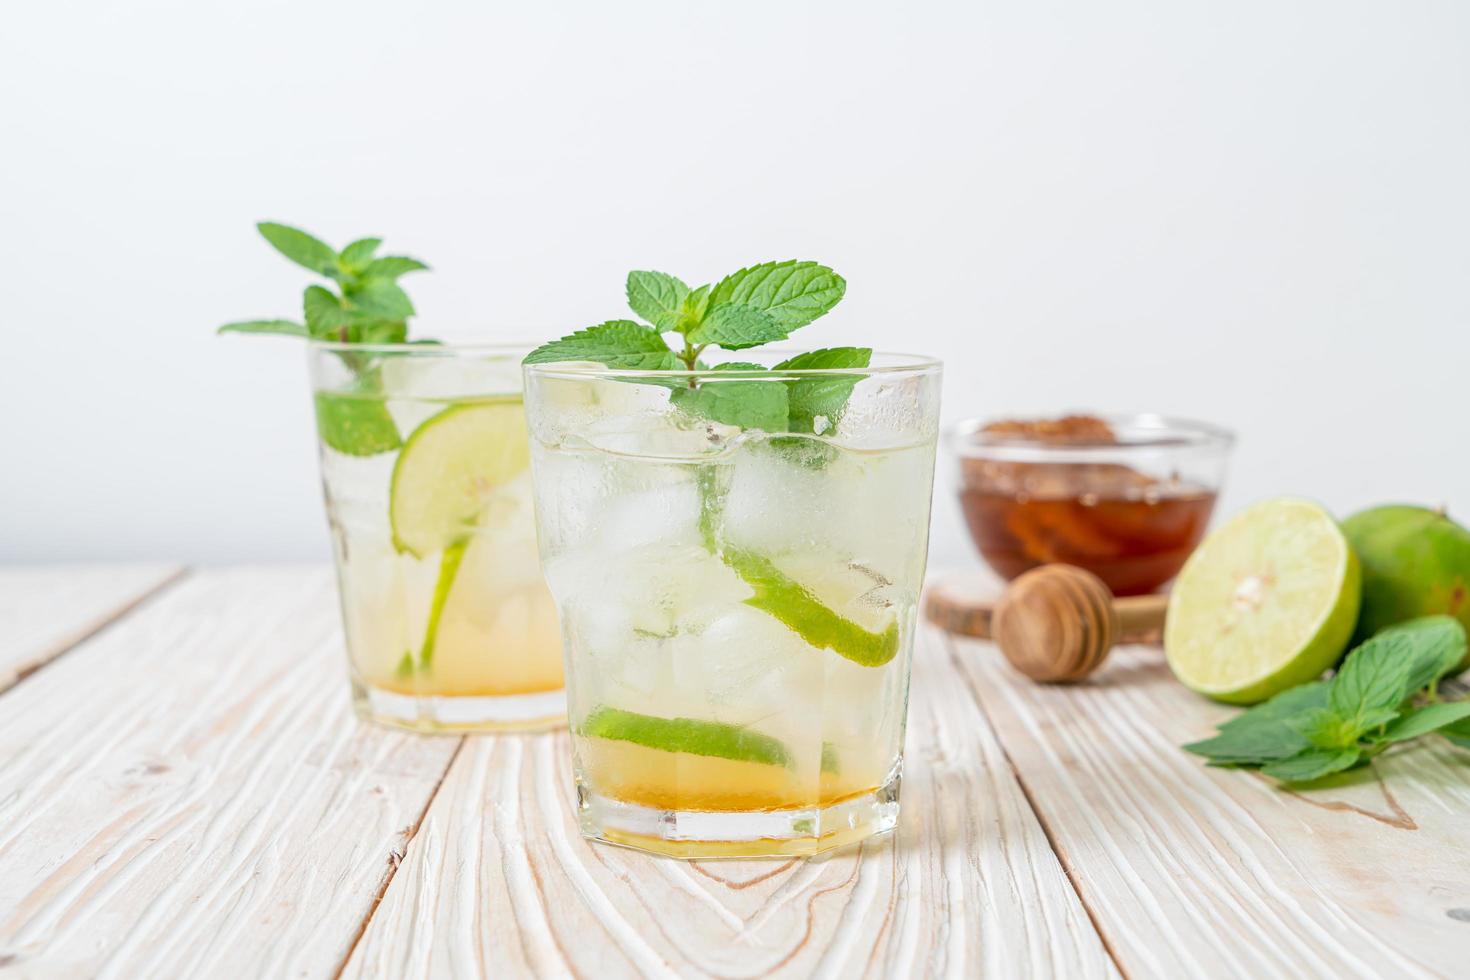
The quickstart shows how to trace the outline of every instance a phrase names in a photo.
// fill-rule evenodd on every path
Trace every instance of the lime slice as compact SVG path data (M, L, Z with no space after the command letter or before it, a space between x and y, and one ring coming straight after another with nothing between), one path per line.
M428 419L408 437L395 463L390 492L390 517L395 547L420 558L451 546L473 530L491 492L527 468L529 455L523 407L519 397L458 404Z
M630 742L652 749L788 767L792 764L786 745L777 739L733 724L688 718L663 718L603 706L595 709L585 718L579 729L582 736Z
M1226 702L1246 704L1261 701L1319 676L1341 656L1354 628L1361 596L1361 575L1358 560L1337 524L1319 505L1302 499L1276 498L1251 507L1208 536L1185 565L1171 593L1164 636L1167 659L1177 679L1196 692Z
M896 618L891 618L880 632L871 631L836 613L803 585L784 573L768 559L754 552L727 547L722 554L723 561L756 593L745 603L776 618L814 647L829 649L861 666L880 667L891 661L898 651L900 636Z

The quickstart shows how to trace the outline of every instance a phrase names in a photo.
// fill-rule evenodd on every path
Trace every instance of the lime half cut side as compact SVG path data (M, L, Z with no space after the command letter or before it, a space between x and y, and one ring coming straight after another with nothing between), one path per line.
M1306 500L1279 498L1253 505L1208 536L1184 566L1170 596L1164 639L1168 662L1178 680L1196 692L1228 703L1256 703L1297 685L1317 678L1340 657L1353 631L1359 609L1361 582L1359 563L1338 525L1321 506Z
M528 468L529 450L522 404L518 396L453 405L424 422L408 437L395 463L390 490L390 515L394 544L400 550L421 558L454 545L472 532L491 492Z

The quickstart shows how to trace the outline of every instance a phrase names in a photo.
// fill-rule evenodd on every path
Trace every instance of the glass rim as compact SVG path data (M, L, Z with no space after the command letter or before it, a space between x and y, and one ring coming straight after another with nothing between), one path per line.
M859 376L864 377L906 374L942 374L943 362L937 357L897 352L874 351L871 359L901 362L846 368L763 368L759 370L679 369L612 368L590 361L567 361L524 364L526 374L559 379L693 379L715 381L730 381L754 378L767 378L773 370L783 377ZM786 357L827 348L768 348L759 352ZM733 351L737 358L746 351Z
M994 418L968 418L955 425L950 435L951 446L958 455L969 458L982 457L1032 460L1044 458L1056 461L1116 456L1120 454L1161 450L1229 450L1237 440L1234 432L1218 425L1193 419L1155 413L1085 413L1102 420L1115 429L1130 429L1144 436L1111 443L1060 443L1021 438L997 438L990 442L977 438L985 425L998 420Z
M306 338L309 349L336 353L351 352L383 355L387 354L424 356L483 355L503 355L526 354L540 345L534 341L483 341L428 343L362 343Z

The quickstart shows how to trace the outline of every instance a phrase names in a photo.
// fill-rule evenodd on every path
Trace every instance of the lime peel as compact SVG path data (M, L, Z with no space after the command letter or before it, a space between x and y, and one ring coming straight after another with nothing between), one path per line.
M829 649L862 666L881 667L891 661L898 651L900 638L896 618L881 632L872 632L841 616L825 605L803 586L780 570L772 561L754 552L726 547L721 558L755 592L745 603L772 616L794 631L813 647Z
M786 767L792 767L792 755L780 740L733 724L692 718L664 718L601 705L588 714L578 730L582 736L629 742L656 750L705 756Z

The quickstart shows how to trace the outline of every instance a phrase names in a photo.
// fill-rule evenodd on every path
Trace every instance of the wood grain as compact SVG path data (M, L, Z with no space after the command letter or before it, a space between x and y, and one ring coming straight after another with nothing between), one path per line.
M1033 684L1011 672L991 644L952 638L951 652L983 705L1081 894L1124 972L1139 976L1357 977L1465 976L1470 948L1470 853L1466 833L1470 802L1470 753L1433 738L1384 754L1367 770L1339 777L1320 787L1290 792L1255 774L1209 767L1177 746L1206 735L1234 710L1198 698L1173 681L1157 650L1124 646L1091 680L1064 690Z
M646 976L1114 976L1116 972L1013 777L1004 755L947 657L936 632L926 632L917 653L900 828L895 835L814 860L682 862L585 842L573 822L567 735L468 738L347 967L348 977L516 975Z
M0 962L27 976L329 976L341 965L449 763L459 740L423 738L358 725L351 713L333 589L327 571L278 569L199 572L0 697Z
M123 614L182 575L182 567L171 564L148 565L0 567L0 693Z

